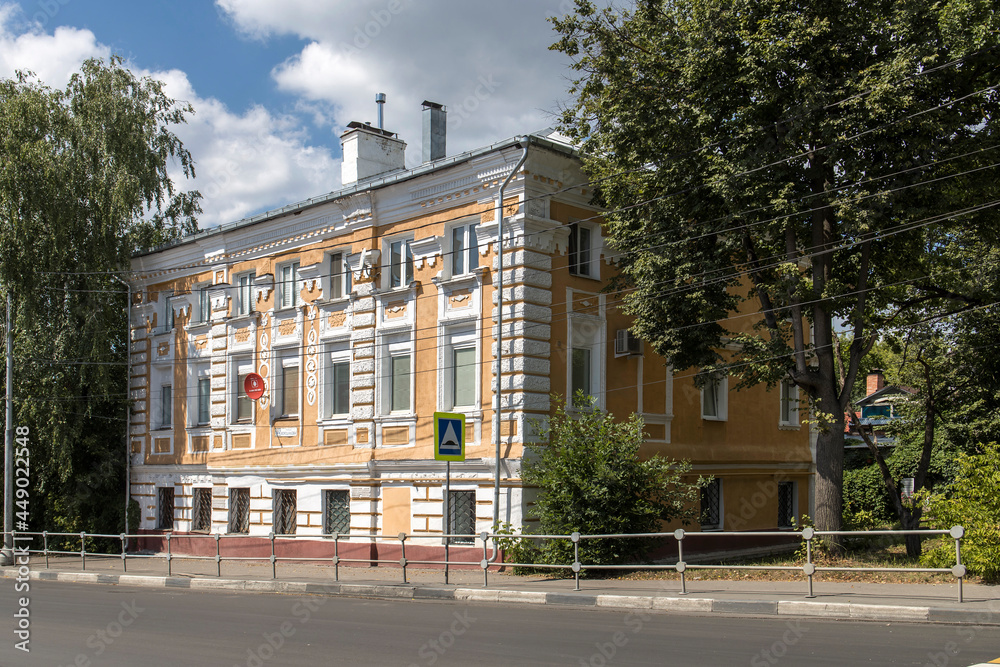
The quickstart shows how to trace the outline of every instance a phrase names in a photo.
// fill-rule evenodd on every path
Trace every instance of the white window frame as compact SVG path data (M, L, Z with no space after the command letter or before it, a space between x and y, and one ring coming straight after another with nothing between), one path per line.
M413 347L410 330L396 334L384 336L380 344L378 383L380 387L379 394L379 413L388 416L412 416L414 407L414 386L415 370ZM404 356L410 357L410 371L408 375L408 405L406 409L392 410L394 381L393 374L393 359Z
M168 332L174 329L176 325L173 302L175 296L174 291L170 290L164 292L164 323L162 329L164 332Z
M606 323L602 318L586 315L571 315L569 322L568 341L566 363L566 376L567 402L574 408L589 408L591 404L575 405L575 394L577 388L574 384L574 365L577 351L587 350L590 364L588 375L589 389L588 395L596 400L596 406L603 409L605 402L605 343Z
M478 221L468 221L451 227L447 230L447 254L448 260L447 264L449 273L452 277L470 275L479 267L479 255L478 240L476 230L478 226Z
M598 279L599 275L598 266L595 255L596 245L595 240L598 235L597 228L593 225L577 221L572 221L569 226L569 236L567 240L567 267L570 275Z
M326 293L331 300L348 298L353 288L352 275L348 259L350 252L346 249L340 249L326 254L327 275L326 279L328 288ZM340 270L336 269L335 264L339 256Z
M716 376L712 375L707 379L701 390L701 416L703 420L710 421L728 421L728 377L724 376ZM706 410L707 407L706 392L714 392L716 407L715 414L708 414Z
M173 426L173 404L174 400L172 383L163 383L160 387L160 393L157 401L158 405L157 409L158 421L157 428L160 430L172 430Z
M298 352L298 347L284 350L276 349L276 356L279 360L276 370L275 382L278 389L274 403L275 417L281 419L299 418L302 410L302 394L301 389L303 382L301 362ZM296 367L298 379L295 387L290 388L285 386L285 368ZM292 413L284 411L286 394L289 390L295 393L296 412Z
M709 484L711 485L702 489L702 493L714 486L717 495L719 524L701 524L702 519L704 514L699 495L699 522L702 532L721 531L724 529L725 518L724 499L724 484L721 478L715 477Z
M246 395L242 379L255 370L252 355L239 355L233 357L230 364L229 397L230 423L235 424L249 425L254 423L256 417L255 402ZM241 401L248 402L250 409L250 419L239 419L239 408Z
M384 267L383 289L401 289L408 288L414 280L414 263L411 245L413 241L413 237L397 237L386 240L384 244L384 256L386 260ZM398 243L400 248L398 263L399 284L394 284L393 273L397 261L393 256L394 249Z
M210 291L211 283L204 283L194 286L192 296L192 315L190 325L210 324L212 311Z
M188 428L194 429L207 428L211 422L211 377L210 364L206 363L190 364L187 391L187 422ZM203 380L208 382L208 406L209 418L208 422L200 422L199 403L200 398L199 389Z
M351 386L352 368L351 349L348 341L332 343L327 347L326 362L324 371L325 375L323 387L323 408L322 419L341 419L349 417L352 405ZM334 404L336 399L334 382L335 378L335 369L336 365L346 365L347 377L347 402L346 411L336 412Z
M444 335L443 356L439 376L439 384L442 388L441 407L444 411L474 411L480 409L481 375L480 371L481 363L478 334L475 324L448 328ZM471 366L473 375L473 389L470 402L459 402L464 398L457 393L457 367L455 363L455 354L462 351L472 351L473 359Z
M798 428L800 424L798 411L799 405L799 388L790 379L783 379L779 386L779 425L783 427Z
M277 299L276 310L286 310L302 305L299 276L300 260L295 260L279 264L276 271ZM286 272L290 272L290 276L286 277Z
M234 280L236 289L236 316L247 316L254 312L254 284L256 277L255 271L238 273Z

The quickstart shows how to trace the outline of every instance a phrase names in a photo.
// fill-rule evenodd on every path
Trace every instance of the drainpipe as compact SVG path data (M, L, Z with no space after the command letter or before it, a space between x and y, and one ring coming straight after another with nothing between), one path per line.
M503 315L502 311L503 293L503 204L505 188L522 167L526 160L529 146L529 139L526 135L514 146L522 148L522 153L518 162L499 187L495 217L497 222L498 246L497 337L497 374L495 446L495 469L493 515L493 530L499 527L501 439L502 366L503 354ZM490 563L497 561L499 551L494 542Z

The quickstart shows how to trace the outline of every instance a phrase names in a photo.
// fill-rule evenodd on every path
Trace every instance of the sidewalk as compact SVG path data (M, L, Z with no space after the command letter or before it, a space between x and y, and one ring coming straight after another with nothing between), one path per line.
M222 562L222 577L218 577L215 561L173 559L171 577L167 577L166 559L129 557L125 574L120 558L87 557L86 571L81 570L79 557L51 557L48 570L42 557L32 558L30 579L158 587L336 595L379 598L457 600L492 603L569 605L701 614L734 614L746 616L804 616L837 619L949 623L1000 626L1000 587L964 584L964 603L958 603L958 584L874 584L823 582L821 572L814 577L814 597L809 599L806 579L784 582L699 580L697 571L688 571L686 595L681 594L681 580L581 579L579 592L573 579L490 572L485 588L482 570L450 570L446 585L443 571L408 566L405 584L401 567L339 567L339 582L332 565L324 563L278 562L277 579L273 579L270 562ZM2 577L15 578L19 574L15 567L2 568Z

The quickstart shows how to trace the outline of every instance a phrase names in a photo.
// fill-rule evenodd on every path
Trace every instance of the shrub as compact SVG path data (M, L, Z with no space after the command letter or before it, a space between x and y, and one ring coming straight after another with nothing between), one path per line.
M525 484L539 487L539 497L532 511L539 520L538 530L543 534L615 534L657 532L662 521L680 520L686 523L696 518L699 490L703 480L692 483L683 480L691 471L687 462L677 463L658 456L640 461L639 449L644 439L642 419L634 414L626 421L615 421L612 415L597 408L592 399L578 394L572 404L587 407L568 412L566 405L555 400L557 407L546 428L536 425L546 443L530 447L521 473ZM655 543L649 539L631 538L580 541L580 560L589 564L619 564L643 555ZM568 540L551 540L537 545L539 562L557 564L573 563L573 544Z
M989 581L1000 581L1000 494L996 493L1000 485L1000 446L992 443L983 447L982 453L972 456L961 454L958 460L958 473L954 481L946 491L930 497L928 515L934 528L947 529L954 525L961 525L966 529L962 545L962 559L970 573L978 575ZM930 566L949 566L954 563L954 541L945 540L928 550L922 561Z

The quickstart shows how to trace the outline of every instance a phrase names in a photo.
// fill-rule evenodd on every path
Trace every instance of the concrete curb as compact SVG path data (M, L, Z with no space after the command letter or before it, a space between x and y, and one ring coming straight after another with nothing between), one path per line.
M327 583L264 580L248 580L104 574L84 572L58 572L48 571L30 571L29 580L179 589L240 591L262 593L303 594L401 600L449 600L496 604L561 605L610 609L624 609L689 614L729 614L758 617L802 617L862 621L973 624L980 626L1000 626L1000 616L988 610L940 608L935 607L822 602L746 600L630 595L618 595L469 588L448 588L410 584L388 585L331 582ZM18 576L17 568L3 568L2 578L13 579Z

